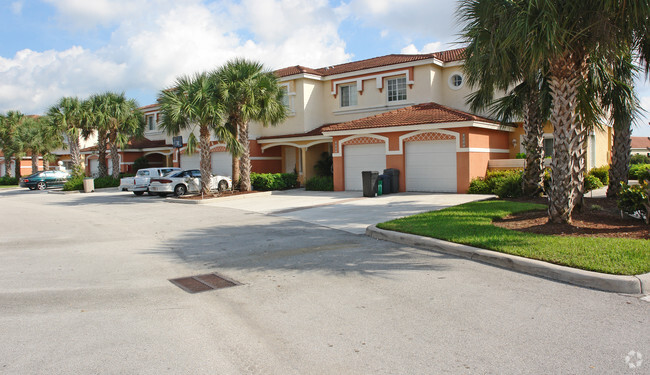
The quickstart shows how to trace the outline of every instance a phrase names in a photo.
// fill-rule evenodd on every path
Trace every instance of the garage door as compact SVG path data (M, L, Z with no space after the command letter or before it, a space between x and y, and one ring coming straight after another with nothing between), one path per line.
M212 173L216 175L231 176L232 170L232 158L229 152L213 152L211 155Z
M382 143L380 144L354 145L344 146L344 166L345 190L362 190L362 182L361 171L377 171L381 174L386 167L385 145Z
M198 152L191 155L183 154L182 153L180 160L180 167L185 170L192 169L200 169L200 155Z
M91 159L89 163L90 163L90 171L92 176L97 176L99 173L99 160L97 159ZM110 175L112 174L112 163L111 159L107 159L107 174Z
M455 140L437 141L405 142L405 182L407 191L436 192L457 192L457 180L456 151Z

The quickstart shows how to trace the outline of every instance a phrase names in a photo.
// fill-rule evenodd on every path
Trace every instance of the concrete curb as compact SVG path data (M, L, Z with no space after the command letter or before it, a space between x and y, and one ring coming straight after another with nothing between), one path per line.
M417 247L453 255L481 262L524 273L542 277L575 285L604 291L631 294L639 294L650 293L650 273L634 276L613 275L573 268L508 254L473 247L433 238L380 229L371 224L366 230L366 235L374 238Z
M73 194L84 193L84 191L80 190L67 191L59 190L48 190L47 193L50 194L57 194L62 195ZM91 192L115 191L119 191L117 187L109 187L107 188L101 188L95 189Z
M200 200L183 199L179 198L169 197L164 200L170 203L191 204L207 204L229 200L243 199L247 197L256 197L260 196L271 195L274 191L265 191L267 192L262 192L246 194L236 195L228 197L223 197L211 198Z

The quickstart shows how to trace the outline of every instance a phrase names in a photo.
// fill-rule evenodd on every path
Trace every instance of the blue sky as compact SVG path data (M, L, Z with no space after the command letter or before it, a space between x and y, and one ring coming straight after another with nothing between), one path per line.
M158 91L169 86L178 75L215 68L231 58L242 56L263 61L270 69L299 64L314 68L394 53L432 52L456 47L458 29L454 15L456 2L441 0L346 0L340 1L308 0L1 0L0 5L0 112L14 109L27 113L41 113L63 95L85 97L104 90L123 91L142 105L154 103ZM650 112L650 85L642 78L637 85L643 108ZM637 136L650 136L649 116L647 112L633 132Z

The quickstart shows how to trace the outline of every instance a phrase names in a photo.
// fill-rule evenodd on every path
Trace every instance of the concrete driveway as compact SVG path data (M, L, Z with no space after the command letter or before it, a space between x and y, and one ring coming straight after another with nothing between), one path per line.
M371 238L280 216L291 212L268 214L216 205L169 204L163 199L116 192L64 195L24 191L0 192L0 207L3 217L0 233L0 373L5 374L503 374L645 374L650 350L650 304L635 296L613 294L576 287L449 256ZM216 272L242 283L236 287L189 295L167 279ZM636 353L643 355L642 366L631 370L628 363L636 364ZM310 202L331 203L333 198L321 197ZM341 195L339 201L355 198Z
M314 192L301 189L275 192L269 194L254 194L241 199L219 201L218 199L208 205L219 207L224 207L277 216L319 225L356 234L364 234L368 226L393 219L461 204L494 197L490 195L408 193L390 194L372 198L364 198L361 192Z

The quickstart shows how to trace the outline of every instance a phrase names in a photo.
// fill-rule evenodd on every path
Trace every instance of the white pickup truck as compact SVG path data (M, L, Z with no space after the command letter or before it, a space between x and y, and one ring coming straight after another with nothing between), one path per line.
M180 171L180 168L172 167L162 167L158 168L144 168L137 171L135 177L126 177L121 179L119 189L121 191L132 191L135 195L139 196L149 191L149 187L151 178L156 178L161 177L171 172Z

